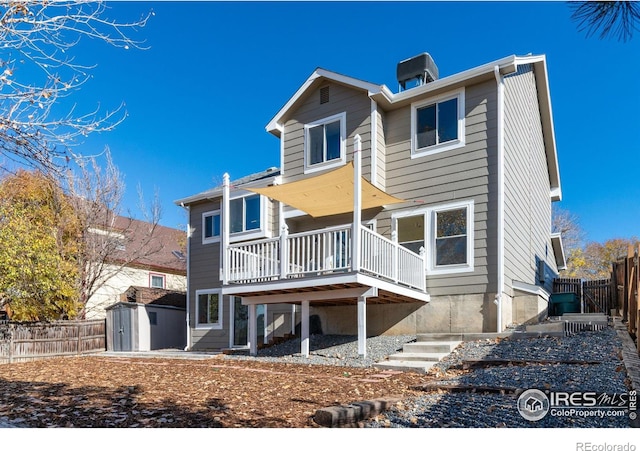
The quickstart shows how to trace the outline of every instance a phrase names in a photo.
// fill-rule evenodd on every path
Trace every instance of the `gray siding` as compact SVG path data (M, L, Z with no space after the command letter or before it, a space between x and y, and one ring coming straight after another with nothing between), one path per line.
M379 108L375 114L375 118L377 126L377 159L376 163L377 173L377 187L385 191L386 187L386 149L385 126L385 116L383 111L382 112Z
M221 282L219 277L220 259L220 243L202 244L202 216L204 212L220 209L220 200L198 203L190 205L190 224L192 232L189 244L189 261L190 265L189 278L189 319L192 348L196 350L201 349L217 349L229 347L229 299L223 299L222 323L223 328L218 330L204 329L196 329L195 304L196 300L196 290L221 288Z
M474 200L474 272L445 275L429 275L426 281L431 296L496 292L496 201L497 197L496 160L496 84L494 80L465 88L466 146L411 160L411 110L410 106L386 113L384 132L386 139L386 191L400 198L416 202L416 207L432 206L466 200ZM381 219L378 228L382 231L391 229L390 214L386 213Z
M352 161L353 145L353 139L356 134L360 134L362 141L363 157L362 161L363 175L370 178L371 151L371 102L366 92L347 87L336 83L326 83L318 89L311 92L302 104L285 123L284 141L283 182L285 183L304 178L304 125L337 114L346 112L346 132L347 136L346 151L347 161ZM330 100L326 103L321 104L319 90L326 85L330 88Z
M551 224L551 210L550 187L535 80L535 75L530 66L522 66L516 74L505 78L505 249L505 277L509 289L513 280L540 286L537 276L537 260L541 259L546 262L547 270L558 273L550 240ZM546 288L551 289L551 280L546 280Z

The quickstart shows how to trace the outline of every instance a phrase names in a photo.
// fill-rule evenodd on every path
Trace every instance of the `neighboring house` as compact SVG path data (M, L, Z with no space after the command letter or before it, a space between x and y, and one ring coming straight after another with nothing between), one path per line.
M316 69L266 126L267 131L280 139L280 167L230 182L226 174L222 186L176 201L189 211L188 266L188 349L200 349L247 345L255 355L258 341L281 331L300 327L303 354L308 354L310 330L315 327L325 333L358 335L360 355L366 353L364 337L381 334L502 331L508 324L534 321L546 315L552 280L565 265L560 236L551 233L551 203L562 198L545 56L509 57L442 78L428 53L397 64L400 92L323 69Z
M176 229L118 216L109 231L91 230L97 234L108 234L110 239L121 239L117 251L108 256L108 260L104 263L103 278L99 281L101 285L87 302L85 317L89 319L105 319L105 309L121 300L121 296L131 287L145 287L176 291L186 292L186 259L183 248L184 232Z

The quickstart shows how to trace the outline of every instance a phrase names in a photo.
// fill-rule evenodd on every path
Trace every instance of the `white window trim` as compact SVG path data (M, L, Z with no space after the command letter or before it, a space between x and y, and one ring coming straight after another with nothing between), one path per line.
M440 205L430 208L427 226L427 236L429 237L427 255L427 275L452 274L470 272L474 271L474 202L471 200L460 202ZM466 208L467 212L467 262L464 264L437 266L435 265L436 257L436 213L451 210L459 209Z
M307 174L316 172L327 169L338 167L346 164L346 112L342 112L304 125L304 173ZM336 121L338 118L340 122L340 158L311 165L309 162L309 150L308 146L309 140L309 129L316 126Z
M395 212L392 215L392 232L397 233L397 219L402 218L425 215L425 231L424 239L426 254L426 266L425 270L427 275L439 275L474 272L474 201L471 200L457 202ZM467 208L467 263L458 265L435 266L435 224L436 212L459 209L460 208Z
M223 327L223 297L221 289L202 289L200 290L196 290L195 297L195 306L194 310L195 314L195 323L196 329L210 329L221 330ZM218 313L219 323L198 323L199 311L199 296L203 294L218 294L219 303L218 304Z
M159 287L154 287L152 283L153 277L158 277L162 279L162 289L166 289L166 276L165 274L157 273L149 273L149 287L152 288L157 288Z
M465 145L465 89L462 88L454 92L450 92L430 99L425 101L416 102L411 105L411 158L417 158L435 154L461 147ZM417 131L417 110L420 108L449 100L454 98L458 98L458 139L419 149L417 147L416 133Z
M222 221L221 210L217 210L207 211L202 214L202 244L209 244L213 243L220 242L221 238L221 235L206 238L205 236L206 229L205 224L205 218L211 216L216 216L216 215L220 216L220 221ZM222 222L221 225L222 227Z
M251 192L248 193L232 196L231 196L230 200L234 200L258 195L260 203L260 227L257 229L248 230L230 233L230 243L252 239L265 238L269 238L267 224L267 197ZM243 226L244 228L245 215L246 213L243 209Z

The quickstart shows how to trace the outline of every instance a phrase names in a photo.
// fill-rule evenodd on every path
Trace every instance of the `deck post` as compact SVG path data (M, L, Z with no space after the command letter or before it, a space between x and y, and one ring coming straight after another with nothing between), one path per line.
M399 260L398 262L399 257L398 238L397 230L393 230L391 233L391 237L394 244L392 258L392 280L397 283L399 277L398 272L399 274Z
M280 242L280 256L279 254L280 262L280 279L286 279L288 275L289 262L288 239L288 227L285 222L281 227Z
M256 304L248 304L248 314L249 336L249 350L251 356L257 356L257 327L256 308Z
M366 357L366 293L358 297L357 311L358 347L358 353L360 357Z
M360 254L361 238L360 234L361 214L361 161L362 157L361 153L362 147L361 138L359 134L354 137L354 152L353 156L354 168L354 182L353 191L354 205L353 218L352 241L352 271L359 271L360 267Z
M229 270L229 252L228 248L229 242L230 218L229 203L229 174L225 173L223 176L223 185L222 208L221 215L222 219L221 224L221 239L222 261L222 284L225 285L228 283L230 273Z
M308 300L302 301L301 322L301 354L305 357L309 358L309 352L310 348L309 341L309 307L310 305Z

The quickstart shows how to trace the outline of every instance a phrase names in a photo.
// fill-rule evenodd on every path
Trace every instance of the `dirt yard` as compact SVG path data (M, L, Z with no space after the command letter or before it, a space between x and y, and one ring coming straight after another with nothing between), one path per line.
M317 410L329 406L380 398L398 398L419 394L410 387L428 382L428 376L411 373L386 373L375 369L347 368L315 365L273 364L217 358L197 360L84 356L0 365L0 416L10 420L23 419L22 425L32 427L113 427L246 428L318 428L312 419Z

